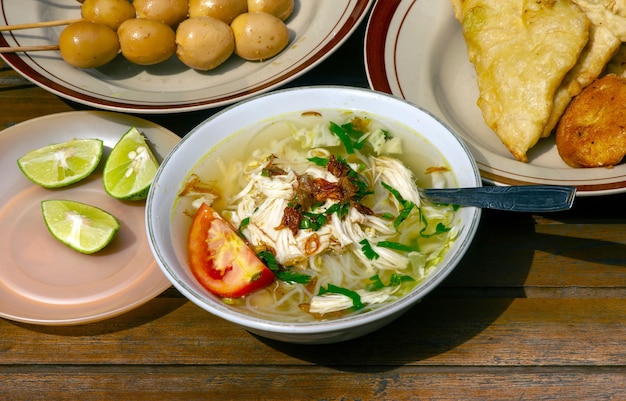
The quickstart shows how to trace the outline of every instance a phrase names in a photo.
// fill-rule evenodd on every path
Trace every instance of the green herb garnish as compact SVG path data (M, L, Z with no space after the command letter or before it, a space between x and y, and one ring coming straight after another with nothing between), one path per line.
M280 280L289 283L306 284L310 283L312 278L311 276L299 273L289 270L282 270L275 273L276 277Z
M378 246L401 251L410 252L415 250L415 248L401 243L390 241L381 241L377 243Z
M383 213L380 217L387 220L394 220L395 218L396 217L392 215L394 214L388 213Z
M333 122L330 122L330 131L338 137L344 146L346 153L350 154L354 154L354 149L350 138L347 132L340 126Z
M307 158L307 160L313 163L318 166L323 167L327 166L329 161L329 159L328 158L314 157L310 157L312 158Z
M363 245L361 249L365 256L370 260L378 259L380 257L379 254L374 251L370 243L365 239L364 239L359 242L359 244Z
M387 184L381 181L381 185L389 191L396 199L400 204L402 208L400 211L399 215L395 218L394 223L394 227L398 227L409 215L412 210L416 205L414 203L403 198L399 191Z
M441 222L437 224L437 225L434 232L430 233L429 234L425 233L427 226L424 227L420 232L420 236L424 238L428 238L445 233L451 230L451 228L446 226L442 223Z
M370 283L367 288L368 291L377 291L382 289L386 287L394 287L400 285L402 282L415 281L411 276L406 275L402 275L395 273L393 273L388 284L386 285L384 284L378 275L373 276L368 279L372 282Z
M238 228L238 233L242 238L246 238L245 237L243 233L243 229L250 224L250 217L245 217L241 222Z
M359 294L355 291L333 285L334 284L328 284L327 288L321 287L320 288L318 295L323 295L327 293L341 294L350 298L353 303L353 307L350 309L357 310L364 308L366 306L362 302Z
M329 218L324 214L318 214L307 212L301 213L302 217L299 226L300 229L310 229L314 231L317 231L322 228Z
M270 269L279 280L290 283L307 284L312 280L311 276L295 272L291 270L283 268L278 264L275 258L274 254L268 251L260 251L257 255L262 262Z

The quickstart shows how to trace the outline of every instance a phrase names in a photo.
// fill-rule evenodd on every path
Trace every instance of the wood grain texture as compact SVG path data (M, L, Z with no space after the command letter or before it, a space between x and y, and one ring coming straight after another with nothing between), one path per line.
M426 369L406 367L384 372L369 372L331 369L323 367L293 367L287 368L271 366L185 367L131 367L115 370L96 366L86 368L40 369L34 375L31 371L21 372L17 369L1 372L3 377L3 396L13 401L64 400L88 399L99 400L300 400L338 401L361 400L433 400L454 401L471 399L484 400L623 400L626 396L626 374L620 369L530 369L524 368L504 369L476 368L463 370L443 368Z
M626 194L578 199L572 211L541 215L485 211L475 242L456 270L433 292L398 320L370 335L340 344L316 346L286 344L257 337L230 323L201 310L172 288L136 310L101 322L65 327L31 325L0 319L0 393L5 400L403 400L626 400ZM47 93L0 62L0 130L30 118L85 108ZM356 59L362 48L350 48L321 65L317 76L330 83L332 78L363 85L362 65L356 64L357 78L342 70L334 77L335 65L347 57ZM215 111L144 116L182 135ZM310 74L290 85L317 82ZM351 45L363 39L357 35Z

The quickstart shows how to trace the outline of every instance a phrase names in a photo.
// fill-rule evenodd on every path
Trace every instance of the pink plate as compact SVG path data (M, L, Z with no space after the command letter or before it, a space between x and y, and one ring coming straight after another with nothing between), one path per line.
M101 138L105 145L105 157L122 135L133 125L142 131L156 155L162 160L181 138L168 130L145 120L117 113L80 111L56 114L27 121L0 132L0 168L3 184L0 188L0 253L3 257L0 263L0 317L28 323L54 325L85 323L104 319L123 313L148 301L169 287L170 283L157 266L149 247L145 230L145 202L122 202L108 196L104 191L101 178L102 161L98 170L85 180L68 187L52 190L42 188L30 182L19 170L16 160L30 150L75 138ZM58 242L48 231L43 221L40 202L45 199L70 199L94 205L108 211L118 218L122 226L112 243L96 254L83 255Z

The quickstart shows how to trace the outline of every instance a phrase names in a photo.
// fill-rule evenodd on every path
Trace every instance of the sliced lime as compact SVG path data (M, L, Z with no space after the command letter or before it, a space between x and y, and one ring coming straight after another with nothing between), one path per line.
M111 214L97 207L70 200L46 200L41 202L43 217L46 225L51 234L62 243L79 252L89 254L99 251L109 244L120 227L118 220Z
M107 193L114 198L126 200L140 200L146 198L153 179L159 166L158 162L150 149L143 136L137 129L133 127L125 133L112 150L107 160L104 168L103 179L104 187Z
M101 159L103 151L103 142L98 139L73 139L63 143L49 145L42 148L30 151L17 160L18 166L27 178L37 184L47 188L54 188L66 186L79 181L91 174L97 167Z

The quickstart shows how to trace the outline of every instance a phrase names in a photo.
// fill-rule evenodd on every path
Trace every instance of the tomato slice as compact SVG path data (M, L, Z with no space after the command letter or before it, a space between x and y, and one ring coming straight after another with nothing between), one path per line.
M221 217L215 210L204 202L194 216L190 231L187 245L189 265L195 277L206 289L215 294L224 297L241 297L270 284L274 279L274 275L268 267L264 265L254 252L237 233L230 224Z

